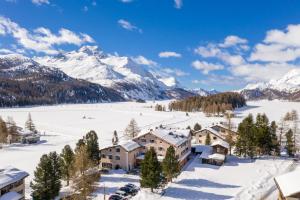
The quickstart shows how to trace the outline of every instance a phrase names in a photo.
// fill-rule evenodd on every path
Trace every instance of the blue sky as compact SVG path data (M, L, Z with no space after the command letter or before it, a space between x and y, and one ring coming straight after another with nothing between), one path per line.
M0 0L0 52L11 51L21 52L30 56L48 54L52 54L59 50L72 50L86 44L99 45L105 52L134 57L141 56L149 61L143 64L154 64L177 78L185 87L224 90L238 89L249 83L264 81L279 78L293 68L299 68L300 46L300 1L293 0L193 0L77 0ZM39 47L31 41L43 41L44 46ZM71 39L63 38L61 30L69 30L64 33ZM45 37L45 30L51 31Z

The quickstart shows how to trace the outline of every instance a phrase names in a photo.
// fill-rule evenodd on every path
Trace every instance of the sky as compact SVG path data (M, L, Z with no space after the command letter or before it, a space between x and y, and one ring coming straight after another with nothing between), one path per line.
M135 58L142 64L146 66L154 66L177 78L184 87L193 88L215 89L221 91L240 89L249 83L265 82L279 78L292 69L300 67L299 59L300 55L300 1L295 0L171 0L52 0L0 0L0 54L19 53L31 57L35 56L54 55L61 51L68 51L75 50L84 45L97 45L105 52Z

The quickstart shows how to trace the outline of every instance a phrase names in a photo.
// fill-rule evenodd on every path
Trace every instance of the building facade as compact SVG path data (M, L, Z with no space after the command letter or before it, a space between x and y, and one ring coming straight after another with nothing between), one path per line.
M30 175L26 172L12 167L6 167L8 168L0 169L0 198L5 197L5 198L12 197L12 196L16 199L25 199L25 178L29 176Z

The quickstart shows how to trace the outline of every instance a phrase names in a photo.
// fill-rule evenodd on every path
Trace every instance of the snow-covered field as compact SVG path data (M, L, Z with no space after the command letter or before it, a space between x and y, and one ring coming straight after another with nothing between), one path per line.
M202 127L209 126L213 123L220 122L223 118L205 117L203 113L190 113L188 117L184 112L156 112L149 106L157 104L153 102L141 103L128 102L124 103L83 104L82 104L72 105L42 106L35 107L0 109L0 114L5 120L7 116L12 116L18 124L23 127L29 112L30 112L38 130L46 135L41 137L42 142L40 144L25 146L21 145L17 145L0 150L0 168L9 165L28 171L31 175L26 181L28 187L30 181L34 170L42 154L52 151L56 151L60 152L64 145L69 144L73 147L77 140L90 130L95 130L98 134L101 147L111 144L113 130L117 130L120 136L131 118L135 118L139 126L144 129L157 126L161 124L178 127L182 127L193 126L196 122L200 123ZM260 186L259 184L265 175L264 171L274 171L274 174L280 173L282 167L276 167L278 161L278 166L283 166L288 164L284 161L260 160L254 163L246 163L242 162L233 166L226 166L218 170L209 168L202 178L205 184L212 185L215 181L217 187L205 187L201 185L190 186L194 181L188 181L189 183L182 183L182 189L194 187L199 189L194 191L194 195L200 195L206 193L200 190L206 188L205 191L213 194L227 196L235 196L243 195L244 199L248 199L252 196L246 189L252 187L255 193ZM288 111L295 109L300 113L300 103L273 101L257 101L255 102L248 102L248 106L236 111L237 116L234 120L236 125L248 114L266 113L270 120L274 120L278 121ZM181 187L179 183L174 183L167 191L168 198L176 197L176 187ZM194 167L196 174L201 173L205 168L201 167ZM239 186L237 187L226 187L223 190L219 185ZM217 179L218 174L224 174L222 180ZM237 178L232 176L239 171ZM192 177L192 172L188 170L189 176ZM168 104L168 100L159 103ZM26 192L30 192L29 187Z

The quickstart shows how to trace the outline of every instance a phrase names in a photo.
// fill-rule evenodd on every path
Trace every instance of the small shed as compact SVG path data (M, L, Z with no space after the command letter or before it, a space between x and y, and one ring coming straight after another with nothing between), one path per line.
M212 150L213 154L221 154L226 156L228 154L229 144L225 141L224 141L219 140L214 142L210 145L212 146Z

